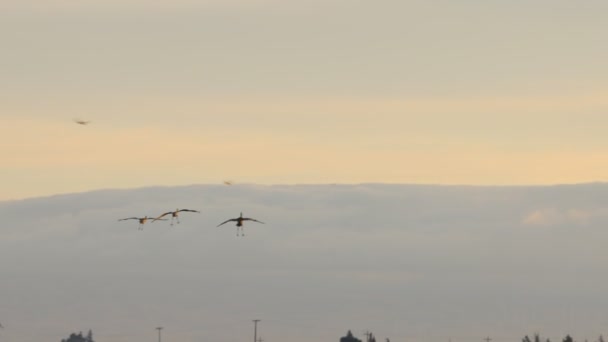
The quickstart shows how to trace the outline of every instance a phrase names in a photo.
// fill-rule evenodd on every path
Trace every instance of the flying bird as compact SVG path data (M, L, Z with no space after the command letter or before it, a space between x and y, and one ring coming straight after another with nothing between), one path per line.
M225 185L229 185L229 186L234 184L234 182L230 180L226 180L223 182Z
M139 222L138 230L143 230L143 225L150 219L152 218L146 216L142 218L135 217L131 217L122 219L117 220L119 221L130 220L132 219L140 221ZM161 220L167 220L165 219L158 219Z
M152 220L152 222L159 220L163 217L167 215L171 214L171 224L169 225L173 226L174 222L175 219L179 225L179 223L180 223L178 214L180 213L178 212L192 212L199 213L201 212L197 210L185 209L176 209L175 211L171 211L164 213L157 217Z
M86 125L90 123L92 121L87 121L78 119L74 119L74 122L80 125Z
M241 211L240 216L241 217L229 219L223 222L216 227L218 227L228 222L234 221L238 223L236 225L237 229L237 233L236 231L237 236L239 236L239 229L241 233L241 236L244 236L243 227L243 221L252 221L264 224L264 222L259 221L255 219L243 217L243 216Z

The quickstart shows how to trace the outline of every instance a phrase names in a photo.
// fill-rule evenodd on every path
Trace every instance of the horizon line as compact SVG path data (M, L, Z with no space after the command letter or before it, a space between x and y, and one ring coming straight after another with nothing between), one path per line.
M419 183L375 182L345 183L275 183L271 184L265 183L243 182L236 183L229 185L222 183L196 183L177 185L150 185L131 187L117 187L101 188L78 191L36 195L17 198L4 199L0 199L0 204L7 202L12 202L55 197L67 196L98 192L123 191L139 191L147 189L170 188L205 187L235 187L244 186L251 187L255 186L262 187L288 187L325 186L329 187L336 186L354 187L359 186L397 186L420 187L440 187L451 188L455 187L478 188L546 188L568 186L566 187L597 185L607 185L608 181L587 181L589 182L566 183L540 184L478 184L456 183Z

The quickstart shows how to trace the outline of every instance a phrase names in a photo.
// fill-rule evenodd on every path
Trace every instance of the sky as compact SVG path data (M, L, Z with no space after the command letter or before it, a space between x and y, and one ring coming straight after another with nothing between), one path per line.
M238 182L264 184L393 183L426 184L529 185L605 181L608 170L606 127L608 103L608 48L605 43L607 3L603 1L358 1L199 0L156 1L134 0L116 1L4 0L0 5L0 39L4 45L0 60L0 152L3 156L1 199L16 199L99 189L165 185L212 184L228 179ZM88 126L75 125L73 119L91 120Z
M498 187L363 184L359 185L202 185L95 191L0 202L0 272L3 276L0 285L0 339L15 342L42 340L59 341L70 333L92 329L96 342L140 342L156 340L158 326L164 327L162 340L192 342L208 341L233 342L253 339L253 319L261 319L257 330L263 341L336 341L350 329L359 338L369 329L382 341L464 342L481 340L487 336L499 342L520 342L523 336L537 333L558 342L568 333L578 341L595 341L602 333L605 337L607 264L608 185L599 183L582 185ZM179 223L171 227L168 221L149 223L140 231L135 221L117 221L130 216L154 216L175 208L199 209L200 213L182 213ZM234 223L216 226L240 212L265 223L245 222L244 237L237 237Z
M65 339L70 332L92 329L99 342L141 342L156 339L157 325L170 340L236 342L252 337L253 319L261 318L260 335L266 341L335 341L350 328L359 338L369 329L382 340L417 342L479 342L489 334L495 342L514 342L537 332L558 342L568 332L579 341L595 341L606 321L605 267L606 211L608 92L607 2L602 0L453 1L265 0L81 0L0 0L0 156L0 275L0 340L19 342ZM185 213L179 226L157 221L138 232L136 222L116 220L190 207L201 214ZM245 225L246 237L236 238L234 225L214 226L242 211L266 223ZM75 124L74 119L90 121L86 126Z

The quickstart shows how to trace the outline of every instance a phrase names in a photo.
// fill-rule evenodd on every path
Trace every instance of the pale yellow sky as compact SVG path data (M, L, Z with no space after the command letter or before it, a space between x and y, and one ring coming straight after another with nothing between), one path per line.
M224 178L246 183L345 183L378 182L457 184L545 184L605 181L608 170L606 127L608 123L607 47L602 43L608 30L605 16L608 6L603 2L534 1L525 3L465 1L460 2L382 1L377 3L332 1L230 2L231 6L213 6L211 2L181 1L177 6L162 2L132 1L125 6L92 0L66 10L67 2L56 1L39 8L28 2L8 2L0 18L0 37L7 45L1 60L0 152L3 156L1 200L103 188L223 182ZM71 123L74 117L93 121L85 127Z

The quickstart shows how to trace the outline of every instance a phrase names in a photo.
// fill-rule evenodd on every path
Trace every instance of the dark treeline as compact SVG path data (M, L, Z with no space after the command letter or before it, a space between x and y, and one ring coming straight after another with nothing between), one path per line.
M527 334L522 340L522 342L551 342L551 340L547 338L548 339L544 339L538 334L534 334L532 340ZM340 338L340 342L362 342L362 340L355 337L349 329L346 336ZM375 336L369 331L366 335L366 342L376 342ZM568 334L563 338L561 342L577 342ZM606 342L601 334L594 342ZM386 342L390 342L389 338L386 338ZM590 342L585 340L584 342Z
M92 331L90 329L85 337L84 335L83 337L82 331L77 334L73 333L66 339L62 339L62 341L60 342L94 342L93 337Z
M90 329L85 337L81 332L77 333L73 333L66 339L62 339L62 342L94 342L93 337L92 331ZM544 339L538 334L534 334L532 340L527 334L522 340L522 342L552 342L549 338ZM362 342L362 340L354 336L350 330L349 330L345 336L340 338L340 342ZM370 332L366 332L366 342L376 342L376 337ZM561 342L577 342L568 334L563 338ZM606 342L601 334L594 342ZM390 342L390 338L386 338L386 342ZM585 340L584 342L590 342Z
M340 342L362 342L361 340L353 336L352 332L349 330L346 335L346 336L340 338ZM371 332L367 332L366 335L366 342L376 342L376 337ZM390 342L391 341L387 338L386 337L386 342Z
M522 340L522 342L551 342L551 340L547 338L548 339L542 339L539 334L535 334L532 340L527 334ZM577 342L568 334L563 338L561 342ZM605 342L603 335L600 335L595 342ZM584 342L588 342L586 339Z

